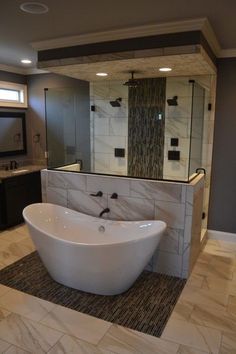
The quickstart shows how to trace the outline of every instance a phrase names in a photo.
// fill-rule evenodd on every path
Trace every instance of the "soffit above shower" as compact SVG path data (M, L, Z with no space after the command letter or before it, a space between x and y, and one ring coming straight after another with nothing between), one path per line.
M117 53L96 55L77 58L73 58L57 60L46 62L41 67L47 68L51 72L86 81L113 80L126 80L130 77L130 72L134 70L136 78L145 78L169 76L203 75L216 74L216 68L202 47L198 45L196 46L187 46L167 48ZM172 72L164 73L157 70L161 67L172 67ZM109 75L105 78L101 78L95 75L98 72L105 72Z

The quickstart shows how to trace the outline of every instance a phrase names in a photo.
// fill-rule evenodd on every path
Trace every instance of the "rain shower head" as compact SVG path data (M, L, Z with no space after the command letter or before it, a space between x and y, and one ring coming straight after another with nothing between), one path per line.
M138 86L140 86L140 81L139 81L135 79L134 78L134 73L136 72L132 71L130 72L131 74L131 78L122 85L127 86L130 88L134 88Z
M173 96L173 98L167 99L167 102L169 106L177 106L178 105L177 98L178 100L178 96Z
M115 100L113 101L110 101L111 106L114 107L120 107L121 105L122 98L120 97Z

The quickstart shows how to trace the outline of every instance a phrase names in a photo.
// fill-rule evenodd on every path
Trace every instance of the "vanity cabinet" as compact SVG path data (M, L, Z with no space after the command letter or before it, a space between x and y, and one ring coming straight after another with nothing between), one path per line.
M3 179L0 185L0 228L5 229L23 222L22 212L25 207L30 204L38 202L41 202L41 185L40 172L39 171L26 174Z

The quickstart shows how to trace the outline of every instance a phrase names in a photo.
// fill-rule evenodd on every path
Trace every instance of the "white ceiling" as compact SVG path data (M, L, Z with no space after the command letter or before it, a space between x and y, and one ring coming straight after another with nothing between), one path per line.
M208 17L222 48L227 49L236 48L236 23L235 19L236 9L236 0L153 0L55 0L42 0L42 2L48 5L50 10L47 14L39 15L32 15L21 12L19 5L26 1L20 0L0 0L0 64L11 65L21 67L20 59L28 57L33 60L32 68L36 66L36 51L32 49L30 43L55 38L109 30L142 25L153 23L154 24L172 21L179 21L184 19L202 17Z

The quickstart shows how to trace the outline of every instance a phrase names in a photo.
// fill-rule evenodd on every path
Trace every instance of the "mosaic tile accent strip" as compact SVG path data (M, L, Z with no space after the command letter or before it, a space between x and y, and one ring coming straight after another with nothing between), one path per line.
M105 296L90 294L64 286L54 281L47 272L40 259L37 252L34 252L0 271L0 283L37 297L74 310L117 324L145 333L158 337L161 335L185 284L185 280L174 277L146 271L144 271L129 290L121 295L111 296Z
M138 177L159 178L163 178L164 143L165 125L165 102L166 78L154 78L152 79L141 79L137 81L141 84L135 88L131 87L129 89L129 106L128 129L128 175Z

